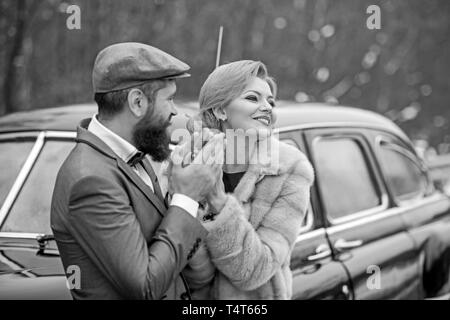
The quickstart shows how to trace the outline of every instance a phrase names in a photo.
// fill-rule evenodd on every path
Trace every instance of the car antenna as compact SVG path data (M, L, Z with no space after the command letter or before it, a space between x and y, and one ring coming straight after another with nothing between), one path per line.
M218 43L217 46L216 61L215 68L217 68L220 64L221 49L222 45L223 31L223 26L221 25L219 29Z
M217 46L216 59L215 68L217 68L220 64L221 51L223 34L223 25L221 25L219 29L218 43ZM191 118L192 118L191 116L185 113L185 117L192 120ZM191 160L194 160L194 153L192 153L191 156ZM189 120L188 123L190 122Z

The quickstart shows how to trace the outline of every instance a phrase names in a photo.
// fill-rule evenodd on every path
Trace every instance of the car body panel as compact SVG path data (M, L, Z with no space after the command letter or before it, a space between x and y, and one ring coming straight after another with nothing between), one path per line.
M343 128L339 129L321 129L309 130L306 134L309 148L314 149L314 143L320 139L347 139L358 142L361 152L366 160L366 164L371 174L371 179L380 199L380 204L376 207L365 211L352 213L334 221L329 216L326 208L322 206L322 211L326 216L328 237L336 259L343 262L351 277L353 292L355 299L377 299L381 298L390 299L398 298L409 299L416 299L420 297L421 284L419 270L419 261L415 253L416 249L414 243L406 233L406 229L400 216L390 211L387 196L368 141L363 129L356 131L350 128ZM315 156L314 151L311 155L311 161L315 164ZM358 197L358 194L349 194L348 197ZM375 277L379 277L377 281L371 282ZM318 185L320 194L320 180Z
M291 269L293 272L293 294L292 299L299 300L313 299L338 300L350 299L350 283L344 267L339 261L333 260L330 246L326 238L326 232L322 227L313 231L305 233L299 236L292 252L291 265ZM319 256L323 253L323 257Z
M422 262L421 268L424 296L429 297L440 296L450 292L450 225L450 208L448 198L441 194L436 194L431 196L425 201L408 206L400 209L400 213L408 230L408 233L414 242L416 248Z
M305 226L302 229L293 249L291 263L291 270L293 270L293 294L292 299L298 300L315 299L323 299L327 300L346 299L350 298L350 282L343 265L339 261L335 261L332 257L332 250L327 239L322 217L319 211L313 209L315 205L314 197L312 197L311 204L307 214ZM298 148L306 154L306 148L303 137L302 131L284 131L279 134L279 139Z
M448 223L449 198L437 193L411 206L399 207L389 196L377 210L357 215L348 220L335 223L329 220L323 206L319 187L320 181L316 181L311 190L311 205L306 223L293 248L291 266L293 273L293 299L414 299L437 293L444 293L450 290L448 283L441 283L448 278L448 274L442 274L450 258L450 234ZM37 240L40 234L26 233L14 235L0 232L0 299L13 298L60 299L71 298L66 286L65 275L54 241L48 241L43 251ZM299 148L314 162L313 132L327 132L331 135L344 132L359 135L367 142L367 148L374 153L374 132L395 136L406 144L411 143L403 131L391 121L372 112L358 109L317 104L306 104L301 106L288 102L279 102L280 107L274 109L277 116L276 131L282 140L288 140ZM34 159L30 153L29 164L24 166L8 201L0 205L0 229L23 185L27 180L42 147L48 139L74 139L76 127L81 119L91 117L97 109L93 104L80 105L18 113L0 118L0 143L6 139L26 139L30 136L34 137L37 152ZM198 111L198 104L194 103L183 103L173 121L172 130L184 128L187 118ZM382 290L371 290L368 286L372 275L367 269L371 266L380 266ZM378 186L386 197L388 192L377 164L377 157L371 153L368 160L373 168ZM337 249L336 242L341 239L350 241L361 240L361 245L345 250ZM426 277L429 270L439 271L440 275L428 281ZM442 257L437 257L429 252L440 252ZM424 276L426 281L427 291L423 289Z
M0 299L20 299L61 300L72 299L70 292L66 284L66 275L61 261L53 242L53 248L42 252L34 239L24 239L2 236L0 232Z

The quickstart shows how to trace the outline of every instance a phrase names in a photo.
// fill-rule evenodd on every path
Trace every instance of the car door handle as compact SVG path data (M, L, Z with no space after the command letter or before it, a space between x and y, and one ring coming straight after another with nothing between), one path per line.
M363 242L362 240L354 240L348 241L344 239L338 239L335 243L334 245L337 250L342 250L355 248L360 246L364 243Z
M315 251L315 254L313 255L308 256L307 259L309 261L315 261L331 256L331 251L328 246L328 244L322 244L318 246Z

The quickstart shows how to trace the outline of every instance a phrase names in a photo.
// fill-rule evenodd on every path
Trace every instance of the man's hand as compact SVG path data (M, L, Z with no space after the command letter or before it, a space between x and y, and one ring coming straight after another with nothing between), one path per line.
M189 148L184 147L176 148L173 152L171 158L172 166L169 178L169 184L173 193L179 193L187 196L198 202L203 200L210 193L221 173L222 169L224 154L224 134L220 133L210 138L208 143L201 149L192 162L190 161L192 153Z
M222 180L222 178L223 174L222 169L217 180L213 188L209 194L208 193L207 199L209 203L215 210L218 213L222 210L225 205L227 198L225 191L224 184Z

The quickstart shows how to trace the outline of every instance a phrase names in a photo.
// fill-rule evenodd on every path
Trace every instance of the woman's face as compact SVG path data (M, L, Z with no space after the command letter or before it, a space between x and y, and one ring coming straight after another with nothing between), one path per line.
M258 132L264 131L270 134L274 120L272 110L275 105L275 101L269 84L264 80L257 77L253 77L238 97L231 101L229 105L225 108L226 120L226 127L234 129L244 129L245 132L250 129L260 131Z

